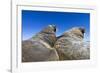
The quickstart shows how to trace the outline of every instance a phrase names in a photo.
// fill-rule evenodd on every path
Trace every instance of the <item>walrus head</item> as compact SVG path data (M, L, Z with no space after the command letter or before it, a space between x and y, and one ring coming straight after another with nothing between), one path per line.
M49 25L46 27L35 36L35 37L44 41L51 46L53 46L56 40L56 33L55 35L56 31L56 26L54 25Z
M48 25L48 26L44 28L41 32L44 33L42 32L47 33L55 33L56 31L56 26L54 25Z
M75 27L70 30L68 31L71 33L76 35L77 37L84 38L85 29L82 27Z
M73 35L79 38L83 39L84 37L85 29L82 27L75 27L65 32L60 36L59 35L58 39L61 37L66 36L66 37L70 35L70 36L74 36Z

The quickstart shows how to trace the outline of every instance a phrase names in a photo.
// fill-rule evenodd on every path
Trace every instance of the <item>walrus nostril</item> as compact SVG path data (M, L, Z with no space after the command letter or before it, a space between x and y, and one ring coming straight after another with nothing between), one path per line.
M79 28L84 35L85 32L85 28Z

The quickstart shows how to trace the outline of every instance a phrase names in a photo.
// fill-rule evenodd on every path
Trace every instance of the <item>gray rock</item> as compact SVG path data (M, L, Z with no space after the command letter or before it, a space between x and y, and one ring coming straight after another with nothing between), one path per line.
M76 60L89 59L90 57L90 51L89 44L87 47L86 44L85 45L83 41L84 37L85 29L84 28L80 28L76 27L74 28L70 29L72 30L67 31L60 36L58 38L54 46L56 49L58 53L60 61L61 60Z
M53 47L56 40L56 34L55 36L56 28L54 25L49 25L49 26L45 28L30 39L22 42L22 62L30 62L45 61L55 61L59 60L59 59L58 55L56 51Z

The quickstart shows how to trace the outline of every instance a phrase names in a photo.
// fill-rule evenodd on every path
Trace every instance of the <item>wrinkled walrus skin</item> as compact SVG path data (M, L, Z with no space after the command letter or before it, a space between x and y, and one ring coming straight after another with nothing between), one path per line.
M49 25L49 26L45 28L40 32L34 36L32 38L28 40L22 41L22 62L30 62L45 61L55 61L59 60L59 57L56 51L53 47L56 40L56 34L55 36L56 28L56 27L52 25Z
M80 28L72 28L72 29L66 32L60 36L58 38L54 46L56 49L58 53L60 61L61 60L81 60L90 59L90 53L89 44L88 46L84 45L83 41L85 30L86 29Z

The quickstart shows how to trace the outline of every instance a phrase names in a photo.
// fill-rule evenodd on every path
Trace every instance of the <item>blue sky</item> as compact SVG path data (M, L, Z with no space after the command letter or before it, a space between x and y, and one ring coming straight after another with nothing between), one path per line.
M72 28L73 27L84 27L86 30L85 36L85 40L88 41L90 40L90 14L88 13L83 13L67 12L56 12L40 11L36 11L26 10L22 10L22 39L25 40L29 39L30 38L40 31L45 27L51 24L55 24L57 27L58 31L56 33L57 36L61 35L63 33L67 30Z

